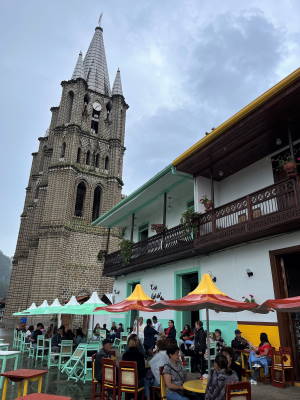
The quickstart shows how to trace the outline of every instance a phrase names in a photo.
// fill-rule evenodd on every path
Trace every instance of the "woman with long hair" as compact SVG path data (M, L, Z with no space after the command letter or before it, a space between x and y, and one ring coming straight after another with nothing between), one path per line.
M205 396L205 400L225 400L225 395L226 385L232 383L238 382L238 378L235 372L229 368L227 359L223 354L218 354L214 361L214 367L209 379L206 390Z
M260 333L260 343L258 347L253 347L253 349L250 353L249 358L249 364L252 369L252 375L251 384L256 384L259 373L259 370L262 366L264 369L264 375L268 375L269 371L269 367L271 364L271 353L272 347L269 341L268 337L266 333Z

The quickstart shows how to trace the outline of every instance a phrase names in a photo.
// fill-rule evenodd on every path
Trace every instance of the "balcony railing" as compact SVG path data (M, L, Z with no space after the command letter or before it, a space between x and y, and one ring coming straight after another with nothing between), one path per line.
M161 261L164 257L168 257L169 260L171 255L176 254L176 258L180 252L186 254L186 251L192 249L193 245L193 238L192 233L185 229L184 225L179 225L151 237L144 241L138 242L133 245L131 258L127 265L134 265L142 263L149 262L153 265L155 265L155 260L161 263ZM104 270L105 274L110 274L114 271L118 270L121 266L126 267L120 251L119 251L106 255Z
M296 179L288 179L255 192L224 205L204 214L199 217L197 230L198 232L195 244L196 249L208 247L206 250L216 249L215 242L219 240L222 242L218 248L246 240L260 237L270 234L275 234L292 229L296 221L300 216L300 204L299 200L300 196L299 185ZM207 247L208 242L212 243ZM229 242L227 245L226 240Z
M112 276L168 262L193 255L206 253L233 245L265 236L284 232L294 229L299 229L300 223L300 185L296 179L291 178L245 196L199 216L193 233L183 225L179 225L164 232L151 237L146 240L133 244L132 255L128 263L124 263L120 251L109 254L105 257L104 275Z

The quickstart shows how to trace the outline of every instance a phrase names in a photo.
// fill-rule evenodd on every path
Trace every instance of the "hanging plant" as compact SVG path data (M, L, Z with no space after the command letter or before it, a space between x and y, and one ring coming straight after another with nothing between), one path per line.
M255 299L253 295L249 294L249 298L244 296L242 298L245 303L256 303Z
M163 232L168 229L166 225L162 224L151 224L151 230L156 232L156 234L162 233Z
M120 249L121 257L124 263L127 264L129 263L132 255L133 244L135 244L132 241L123 239L120 243Z

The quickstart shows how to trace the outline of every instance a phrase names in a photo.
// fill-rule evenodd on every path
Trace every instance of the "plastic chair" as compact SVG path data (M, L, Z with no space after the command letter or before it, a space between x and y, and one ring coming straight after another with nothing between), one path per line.
M107 334L106 330L100 330L100 340L102 340L106 339L107 335Z
M26 342L26 334L25 332L21 332L20 345L20 351L23 352L29 351L30 342Z
M21 348L21 339L22 331L18 331L17 334L17 338L16 347L19 351Z
M64 364L66 359L69 360L71 357L73 353L73 341L71 340L62 340L61 343L59 357L59 369L61 369Z
M59 365L59 359L60 353L58 352L53 352L52 349L52 340L49 340L48 354L47 361L47 367L50 368L53 366L58 367Z
M251 386L250 382L237 382L239 383L227 384L226 389L225 395L225 399L228 400L234 399L235 400L251 400Z
M119 364L118 395L119 399L123 398L122 397L122 393L129 393L134 396L134 400L137 400L139 393L142 393L142 399L144 399L144 387L139 387L138 382L137 363L132 361L120 361Z
M39 358L42 359L44 358L45 343L45 339L44 335L38 335L37 338L36 348L36 352L35 359L38 360Z
M128 339L127 335L121 335L120 341L119 350L121 353L126 350L127 346L127 339Z
M34 360L35 356L35 352L36 350L32 343L33 342L30 342L29 351L29 355L28 353L29 358L33 358Z
M183 366L186 371L191 372L191 357L189 356L186 356L182 357L182 362Z
M14 329L13 334L13 348L17 348L18 340L18 330Z
M84 359L83 374L81 378L85 384L86 381L92 381L92 356L87 353L93 352L94 354L99 351L100 346L100 342L98 341L99 342L95 343L86 344L84 348Z
M112 395L107 397L113 399L111 400L116 400L118 388L117 381L117 373L116 362L110 359L102 359L102 375L101 373L102 379L101 398L104 399L105 397L106 392L112 393L110 394Z
M294 377L293 362L291 350L289 347L280 347L279 351L274 350L272 357L271 378L271 382L273 386L282 388L286 386L286 383L294 384ZM290 378L288 381L285 377L288 372L290 376Z
M102 399L101 394L102 396L101 386L101 382L98 381L95 376L95 359L96 355L95 353L92 357L92 383L91 387L92 391L91 396L91 400L93 400Z
M119 353L120 351L120 346L121 340L119 338L115 338L113 343L112 346L113 348L118 349Z
M251 370L249 367L249 361L248 363L249 357L250 352L241 351L241 364L243 375L243 380L245 380L247 381L251 375Z
M78 346L67 362L64 364L61 370L62 373L66 373L68 376L68 380L73 379L77 382L83 376L84 370L85 345L78 345Z

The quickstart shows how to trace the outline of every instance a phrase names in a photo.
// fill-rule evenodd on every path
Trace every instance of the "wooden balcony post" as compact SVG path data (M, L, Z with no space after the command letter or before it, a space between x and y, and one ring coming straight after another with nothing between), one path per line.
M131 228L130 237L130 241L133 242L134 225L135 218L135 214L133 212L131 220Z
M252 209L250 196L248 194L246 197L247 203L248 217L248 221L251 221L253 218L253 214Z

